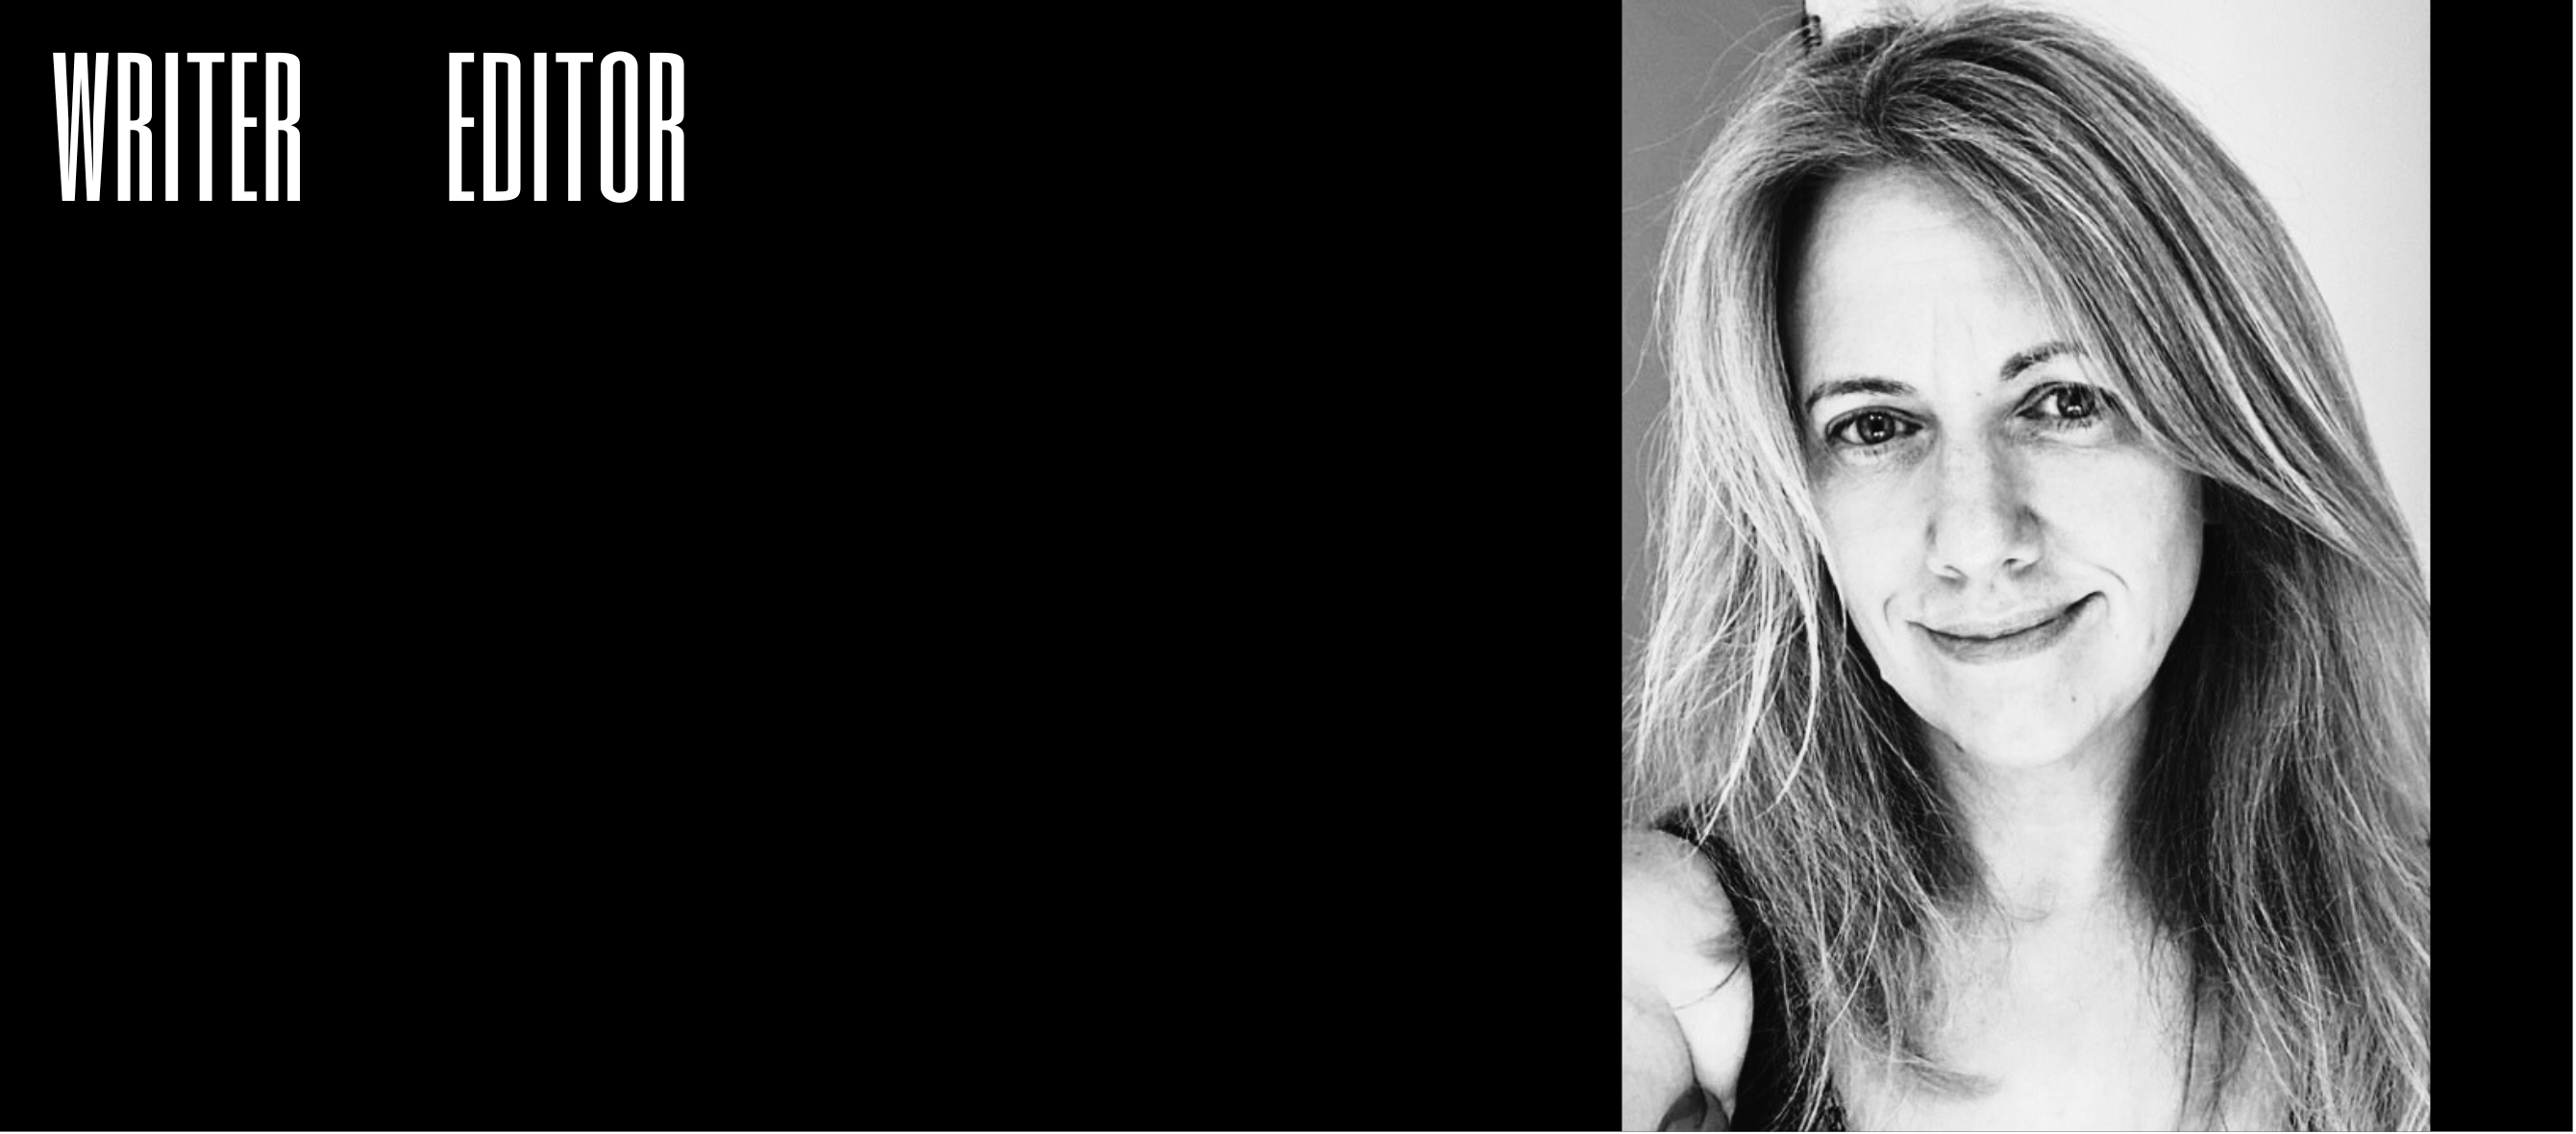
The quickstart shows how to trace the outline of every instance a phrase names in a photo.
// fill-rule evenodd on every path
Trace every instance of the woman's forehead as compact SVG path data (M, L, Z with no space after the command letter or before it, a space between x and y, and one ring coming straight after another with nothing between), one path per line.
M1962 197L1929 176L1893 168L1843 177L1822 190L1794 254L1783 318L1802 386L1813 381L1815 367L1904 368L1918 363L1929 349L2018 351L2037 341L2065 337L2074 329L2058 327L2032 274L2012 255L2006 236Z

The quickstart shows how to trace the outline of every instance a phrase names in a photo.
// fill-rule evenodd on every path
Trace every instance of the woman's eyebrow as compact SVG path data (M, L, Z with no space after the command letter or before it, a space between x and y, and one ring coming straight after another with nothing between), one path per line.
M1843 395L1866 394L1901 396L1915 393L1911 386L1883 377L1851 377L1821 383L1804 398L1804 408L1811 412L1815 404L1828 397ZM1998 381L2010 381L2029 368L2054 358L2080 356L2084 353L2080 346L2060 340L2051 340L2018 352L2008 358L1998 372Z
M1877 377L1853 377L1833 380L1819 385L1805 397L1805 408L1811 412L1815 404L1827 397L1854 394L1873 394L1895 396L1909 395L1915 392L1911 386L1889 379Z
M2059 356L2079 356L2084 353L2079 346L2061 340L2052 340L2016 353L2005 361L1998 374L1999 381L2009 381L2030 367Z

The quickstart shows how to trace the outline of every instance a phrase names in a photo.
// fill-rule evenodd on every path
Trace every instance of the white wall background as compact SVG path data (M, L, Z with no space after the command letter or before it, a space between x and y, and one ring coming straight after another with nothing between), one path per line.
M2376 449L2430 570L2430 6L2423 0L2015 0L2075 17L2117 42L2187 104L2258 186L2288 227L2343 337ZM1877 0L1806 0L1830 35L1883 5ZM1914 0L1914 10L1945 9L1956 0Z

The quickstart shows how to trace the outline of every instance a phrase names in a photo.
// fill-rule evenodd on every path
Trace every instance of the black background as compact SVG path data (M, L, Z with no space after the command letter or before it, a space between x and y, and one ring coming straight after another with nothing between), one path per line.
M1608 1121L1606 1015L1579 1009L1608 955L1605 857L1609 753L1597 640L1609 613L1609 166L1611 26L1485 12L1366 22L967 12L939 27L713 12L594 20L213 8L178 18L120 10L29 22L18 37L17 358L0 422L15 469L19 721L10 747L11 1125L45 1129L1587 1129ZM2568 923L2555 496L2568 418L2556 352L2559 153L2528 178L2442 173L2445 481L2478 532L2542 531L2536 582L2456 590L2444 785L2473 821L2450 839L2452 910L2478 960L2445 968L2446 1127L2566 1129ZM59 202L47 52L72 48L291 50L303 60L303 202ZM689 202L562 200L446 202L444 55L462 49L674 51L688 57ZM2561 105L2556 32L2444 23L2445 153L2520 153L2491 124ZM2506 295L2489 249L2540 250ZM182 161L193 161L193 77L183 60ZM2486 401L2514 373L2511 433ZM2494 333L2499 311L2541 327L2536 339Z
M8 829L22 987L13 1127L154 1129L808 1126L857 1122L853 1078L871 1026L854 993L885 978L854 917L873 903L852 831L882 794L850 781L850 735L814 714L851 693L857 659L824 592L849 529L850 417L848 213L828 187L851 168L818 137L781 149L784 125L846 61L771 68L788 32L717 19L441 17L426 9L100 11L28 19L7 87L30 111L51 111L51 51L179 51L180 197L160 201L161 75L154 88L155 201L116 202L111 157L100 201L61 201L51 117L21 130L14 159L15 358L5 427L19 492L31 706L12 747L30 755ZM688 200L610 202L595 188L597 64L584 67L580 202L566 200L565 87L557 64L551 201L448 202L446 53L486 48L554 51L674 52L687 58ZM300 57L301 201L230 201L228 65L216 68L215 201L196 201L196 81L187 51L287 51ZM245 177L259 185L264 131L245 137ZM479 66L462 76L468 114L482 119ZM479 139L467 132L465 183L479 190ZM244 108L261 117L256 63Z

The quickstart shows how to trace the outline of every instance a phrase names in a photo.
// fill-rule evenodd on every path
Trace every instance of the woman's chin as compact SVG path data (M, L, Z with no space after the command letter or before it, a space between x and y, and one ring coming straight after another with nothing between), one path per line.
M2062 760L2076 750L2097 722L2073 719L2063 714L2015 713L1992 716L1950 727L1935 723L1935 730L1955 748L1955 754L1977 766L2001 770L2039 768Z

